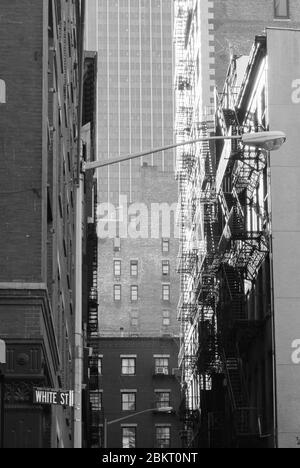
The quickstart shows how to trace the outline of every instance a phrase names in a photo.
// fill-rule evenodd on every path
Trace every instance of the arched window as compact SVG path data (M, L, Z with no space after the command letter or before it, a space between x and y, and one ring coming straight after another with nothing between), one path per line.
M6 86L5 81L4 81L0 79L0 104L5 104L6 102Z

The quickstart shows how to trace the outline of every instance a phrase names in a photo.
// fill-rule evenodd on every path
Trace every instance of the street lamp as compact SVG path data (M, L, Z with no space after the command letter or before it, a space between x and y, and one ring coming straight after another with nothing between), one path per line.
M88 162L82 161L82 168L77 189L76 206L77 204L76 221L76 285L77 283L76 294L75 329L75 345L76 349L75 368L75 402L74 419L75 447L78 448L81 446L81 425L82 421L81 408L82 363L83 356L82 341L82 293L81 289L82 279L82 206L84 190L84 173L88 170L92 170L124 162L125 161L136 159L153 154L162 152L179 147L202 142L232 140L240 141L243 146L256 147L270 151L278 150L286 140L286 135L281 131L267 131L265 132L248 133L241 135L204 137L188 141L167 145L162 147L136 153L124 155L114 159L110 159L103 161ZM106 422L106 426L114 422ZM105 432L107 438L107 426Z
M82 167L83 172L103 167L109 166L126 161L139 158L153 154L169 150L178 147L202 142L232 140L239 140L243 146L249 146L258 147L270 151L278 150L286 140L286 135L281 131L267 131L265 132L247 133L242 135L222 136L216 136L204 137L188 141L167 145L163 147L151 149L146 151L125 155L114 159L110 159L103 161L99 161L84 163Z
M112 425L113 424L121 422L140 415L143 414L150 412L156 411L160 413L169 413L173 411L173 407L162 407L160 408L151 408L138 412L129 415L124 417L109 421L105 418L104 423L104 448L107 448L108 436L108 426Z

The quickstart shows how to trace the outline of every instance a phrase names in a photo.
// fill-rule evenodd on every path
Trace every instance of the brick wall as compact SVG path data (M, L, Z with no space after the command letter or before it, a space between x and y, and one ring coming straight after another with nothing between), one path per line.
M177 306L179 295L179 277L176 271L176 263L178 251L178 239L174 238L173 232L174 221L171 216L172 224L169 254L162 253L162 237L141 239L121 239L121 252L114 252L114 239L99 240L99 309L100 333L106 335L119 336L121 327L126 334L139 334L151 336L159 336L163 333L169 333L178 335ZM140 180L138 189L140 193L139 199L148 209L148 215L151 209L151 203L167 203L171 206L177 199L177 184L174 179L174 173L162 172L155 167L145 166L140 169ZM162 301L162 283L171 283L171 297L169 302ZM122 261L122 274L119 281L114 278L113 262L118 259ZM113 294L113 284L122 284L122 300L114 303ZM138 260L139 266L138 278L131 278L130 273L130 260ZM131 303L130 290L130 285L137 285L139 289L139 300ZM170 327L163 329L162 318L163 310L169 310L171 321ZM136 329L131 326L131 310L139 310L139 324ZM163 277L162 272L162 260L170 260L170 276ZM150 229L150 215L149 216L149 233Z
M1 4L0 53L0 78L6 82L7 92L7 103L0 106L0 150L1 160L0 183L0 218L1 222L0 239L0 254L1 262L0 281L41 281L41 271L42 231L41 227L42 213L42 103L43 34L45 26L43 22L43 2L30 1L26 2L14 2L3 0Z
M177 367L178 344L172 339L161 339L157 338L149 339L106 339L98 341L99 351L103 356L103 374L100 380L100 388L103 392L103 412L108 421L127 415L121 411L121 390L136 390L136 412L155 407L155 390L170 390L170 403L177 414L164 414L148 413L132 419L127 423L137 424L137 447L144 448L155 448L155 424L162 424L171 425L171 448L181 448L181 442L179 437L180 427L178 412L180 401L180 384L174 376L154 376L154 354L161 354L170 355L170 375L173 369ZM136 376L125 377L121 375L121 355L136 355ZM109 425L108 436L108 446L112 448L122 447L121 442L121 424Z

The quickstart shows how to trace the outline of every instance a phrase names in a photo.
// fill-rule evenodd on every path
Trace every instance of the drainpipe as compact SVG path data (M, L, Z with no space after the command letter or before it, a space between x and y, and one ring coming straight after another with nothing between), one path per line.
M82 391L83 369L83 341L82 318L82 231L83 209L83 177L82 173L79 177L79 186L77 187L76 200L76 256L75 267L76 271L75 276L75 286L76 290L75 297L76 302L75 313L75 351L74 388L75 392L74 399L74 448L82 448Z

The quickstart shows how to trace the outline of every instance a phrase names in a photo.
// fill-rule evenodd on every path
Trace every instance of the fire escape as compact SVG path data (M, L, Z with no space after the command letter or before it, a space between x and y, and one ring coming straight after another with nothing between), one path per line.
M197 339L193 325L198 310L193 290L193 273L199 261L199 250L197 241L195 241L191 219L196 208L193 193L193 172L196 162L196 150L194 145L187 145L177 149L177 158L176 177L178 181L179 195L178 213L177 220L180 231L180 248L178 256L177 270L180 275L180 298L178 306L178 318L180 322L180 339L179 365L182 375L182 386L183 398L181 408L181 417L183 425L182 437L185 445L190 446L193 439L195 411L191 402L187 383L192 381L196 359L197 347ZM175 27L174 34L176 75L175 82L176 104L176 141L180 143L191 139L193 135L194 109L193 91L194 87L194 61L189 57L190 52L188 45L189 26L192 20L192 15L187 2L182 0L176 0L175 5Z
M88 243L90 251L89 278L88 322L88 345L93 352L89 359L89 398L91 415L90 422L90 439L92 448L98 448L102 446L103 442L103 432L102 434L103 420L102 395L100 391L101 364L98 335L99 337L98 306L98 249L97 226L96 220L97 218L97 194L95 189L94 212L94 217L93 222L89 224L89 234Z
M218 190L219 203L221 214L221 235L218 246L219 270L218 274L219 292L219 300L217 306L217 319L221 361L226 380L228 398L230 402L233 432L232 436L233 444L238 447L252 446L260 441L260 421L259 408L251 406L247 388L247 381L242 358L241 347L247 350L258 334L262 324L248 315L246 292L247 284L255 281L259 270L268 253L268 236L266 230L266 221L255 201L255 196L261 177L266 165L266 157L258 151L245 151L240 149L233 142L229 154L224 147L218 167L227 160L227 169ZM220 128L226 126L227 131L237 132L239 128L234 110L229 109L224 111L220 106L218 110ZM248 216L249 210L254 210L258 219L255 225L249 222Z

